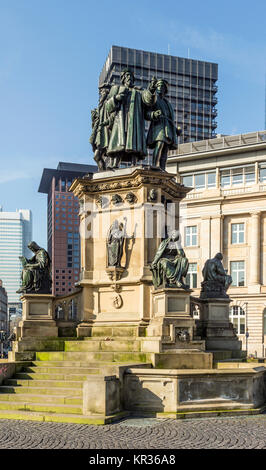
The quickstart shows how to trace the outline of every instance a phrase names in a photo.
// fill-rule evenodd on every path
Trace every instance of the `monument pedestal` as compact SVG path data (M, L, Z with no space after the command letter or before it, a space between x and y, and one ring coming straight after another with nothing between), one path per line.
M185 196L189 189L175 182L172 174L145 165L98 173L92 176L76 179L70 189L80 201L81 271L83 276L78 285L82 288L82 313L81 322L77 329L78 336L110 336L115 328L120 336L142 336L151 318L151 292L153 288L150 267L162 238L166 235L163 231L167 225L171 228L178 228L179 203ZM108 261L108 235L114 223L123 227L125 235L121 259L117 266L109 266Z
M19 339L29 337L58 337L58 329L54 319L53 306L54 296L50 294L25 294L21 297L22 305L22 318L17 328L17 338Z
M208 299L199 299L201 306L200 320L198 323L198 331L200 335L205 341L207 350L217 350L240 351L242 346L242 342L238 340L238 338L229 319L229 305L232 299L220 298L214 299L213 297Z
M142 350L146 352L156 352L154 359L154 366L166 368L203 368L212 367L212 355L205 353L205 342L195 336L195 321L190 314L190 296L191 290L186 291L180 288L161 288L152 292L152 317L149 325L146 331L146 335L143 341Z

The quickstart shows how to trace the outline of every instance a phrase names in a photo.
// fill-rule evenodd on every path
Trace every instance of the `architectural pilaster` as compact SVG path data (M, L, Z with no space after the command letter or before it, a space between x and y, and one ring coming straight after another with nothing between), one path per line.
M261 211L255 211L251 213L251 233L250 256L250 270L249 283L248 283L251 287L252 293L254 290L254 286L257 286L256 292L260 290L259 285L260 287L260 233Z

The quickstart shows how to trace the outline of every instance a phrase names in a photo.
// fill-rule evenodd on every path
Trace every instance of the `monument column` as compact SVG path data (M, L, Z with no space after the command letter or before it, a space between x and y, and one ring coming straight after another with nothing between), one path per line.
M251 213L251 235L250 258L251 261L250 266L250 273L249 284L251 287L252 292L254 292L254 285L258 287L255 290L259 292L260 290L260 244L260 211L255 211Z

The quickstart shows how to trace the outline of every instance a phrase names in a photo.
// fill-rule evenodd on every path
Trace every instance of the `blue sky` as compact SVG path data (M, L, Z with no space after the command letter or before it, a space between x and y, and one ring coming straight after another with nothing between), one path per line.
M83 163L92 163L92 152L88 142L90 131L89 117L91 108L96 106L98 77L111 45L118 45L151 51L166 53L183 57L189 56L195 59L213 61L219 63L218 98L218 132L229 134L242 133L265 129L265 109L266 31L265 27L266 1L260 0L251 2L235 0L219 2L208 1L148 0L123 1L59 0L0 0L0 158L1 162L0 181L0 203L6 211L18 208L30 208L33 213L34 229L33 236L40 245L46 246L46 196L37 192L43 167L56 168L59 161Z

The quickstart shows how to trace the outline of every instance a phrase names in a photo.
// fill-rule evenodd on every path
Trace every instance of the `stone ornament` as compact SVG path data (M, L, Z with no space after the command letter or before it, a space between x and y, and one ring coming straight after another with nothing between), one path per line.
M122 197L118 194L114 194L113 196L112 194L111 200L114 206L115 205L122 204L123 202L123 201Z
M123 301L121 295L117 293L113 298L113 306L117 309L121 308L123 304Z
M149 202L153 202L153 203L157 202L158 197L158 193L157 190L153 189L151 189L148 194L148 200Z
M98 196L96 200L97 207L98 206L102 208L106 208L108 205L108 198L107 198L103 196Z
M107 273L110 280L115 281L116 281L120 280L125 269L124 267L118 267L114 266L116 267L108 267L106 270Z
M137 198L134 193L130 192L126 195L126 197L125 198L128 203L130 204L134 204L137 200Z
M201 286L200 298L230 298L226 292L232 283L232 277L226 273L228 272L224 268L222 262L223 257L222 253L217 253L214 258L210 259L206 261L202 271L203 279Z
M180 329L176 328L176 337L179 341L184 342L189 342L190 340L190 336L188 330L184 329Z

